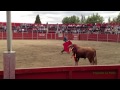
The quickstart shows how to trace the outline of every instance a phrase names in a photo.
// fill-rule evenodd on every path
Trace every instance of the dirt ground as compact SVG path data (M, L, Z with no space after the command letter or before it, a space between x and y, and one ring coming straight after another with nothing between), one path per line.
M63 48L62 43L63 45L63 41L61 40L13 40L12 43L12 50L15 51L16 51L16 68L26 68L39 67L43 67L60 66L74 66L74 62L73 57L71 60L71 55L73 54L69 54L65 53L61 55L60 52ZM88 46L96 48L97 52L97 55L98 65L118 64L120 64L120 43L109 42L105 42L87 41L79 41L75 40L77 41L71 41L74 43L83 46ZM3 70L3 52L7 50L7 41L5 40L0 40L0 70ZM88 59L84 60L85 59L80 59L79 64L80 65L90 65Z

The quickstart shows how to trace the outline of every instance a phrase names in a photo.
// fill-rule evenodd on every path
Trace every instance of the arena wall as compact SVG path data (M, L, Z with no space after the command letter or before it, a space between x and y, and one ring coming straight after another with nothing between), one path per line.
M51 39L58 40L62 40L64 36L67 36L69 40L80 40L95 41L99 41L114 42L120 42L120 35L118 34L64 34L60 33L60 34L51 33L45 34L47 33L32 33L28 32L30 33L13 33L13 39L24 39L22 40L29 39L29 40L36 39L34 40L41 39ZM6 33L2 32L0 32L0 39L6 39Z
M70 67L50 67L44 68L46 67L42 68L34 68L30 69L32 68L26 69L16 69L16 75L15 75L16 77L14 78L19 79L120 79L120 65L110 65L108 66L86 66L72 67L74 66ZM3 79L3 71L0 71L0 79Z

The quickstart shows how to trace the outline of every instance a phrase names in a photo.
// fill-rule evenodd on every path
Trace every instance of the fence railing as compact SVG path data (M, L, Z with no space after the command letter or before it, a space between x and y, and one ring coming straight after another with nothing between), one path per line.
M16 69L15 71L16 73L15 78L18 79L120 79L120 65L104 65L90 66L86 65L88 66L80 66L76 67L72 66L60 67L48 67L32 68ZM0 79L3 79L3 71L0 71Z
M57 34L53 33L35 33L31 32L33 33L28 32L30 33L26 32L22 33L24 32L20 33L13 33L13 39L24 39L22 40L27 39L31 40L44 39L49 39L62 40L64 36L67 36L69 40L80 40L95 41L99 41L114 42L120 42L120 35L118 34L73 34L61 33ZM6 39L6 33L4 32L0 32L0 39Z

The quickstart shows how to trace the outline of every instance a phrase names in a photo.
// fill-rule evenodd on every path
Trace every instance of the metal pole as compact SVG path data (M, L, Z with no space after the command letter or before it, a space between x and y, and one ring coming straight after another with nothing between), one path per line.
M11 19L11 11L6 11L7 16L6 14L7 18L7 52L6 50L3 54L3 59L4 73L3 72L4 76L3 78L6 79L15 79L15 51L12 51L12 34Z
M11 12L9 11L7 11L7 49L9 52L12 51L12 37L11 24Z

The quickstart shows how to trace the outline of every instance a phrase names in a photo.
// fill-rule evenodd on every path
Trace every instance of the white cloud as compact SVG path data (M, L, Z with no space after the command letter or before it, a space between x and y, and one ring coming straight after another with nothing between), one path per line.
M61 22L63 18L63 17L75 15L79 17L81 16L81 14L86 16L86 17L92 14L93 13L97 13L103 16L105 20L105 22L107 22L109 17L110 17L112 18L117 16L120 12L120 11L12 11L11 14L11 20L12 22L23 23L34 23L36 15L39 14L40 16L41 21L42 23L46 23L47 22L52 24L61 23ZM0 11L0 22L6 22L6 11Z

